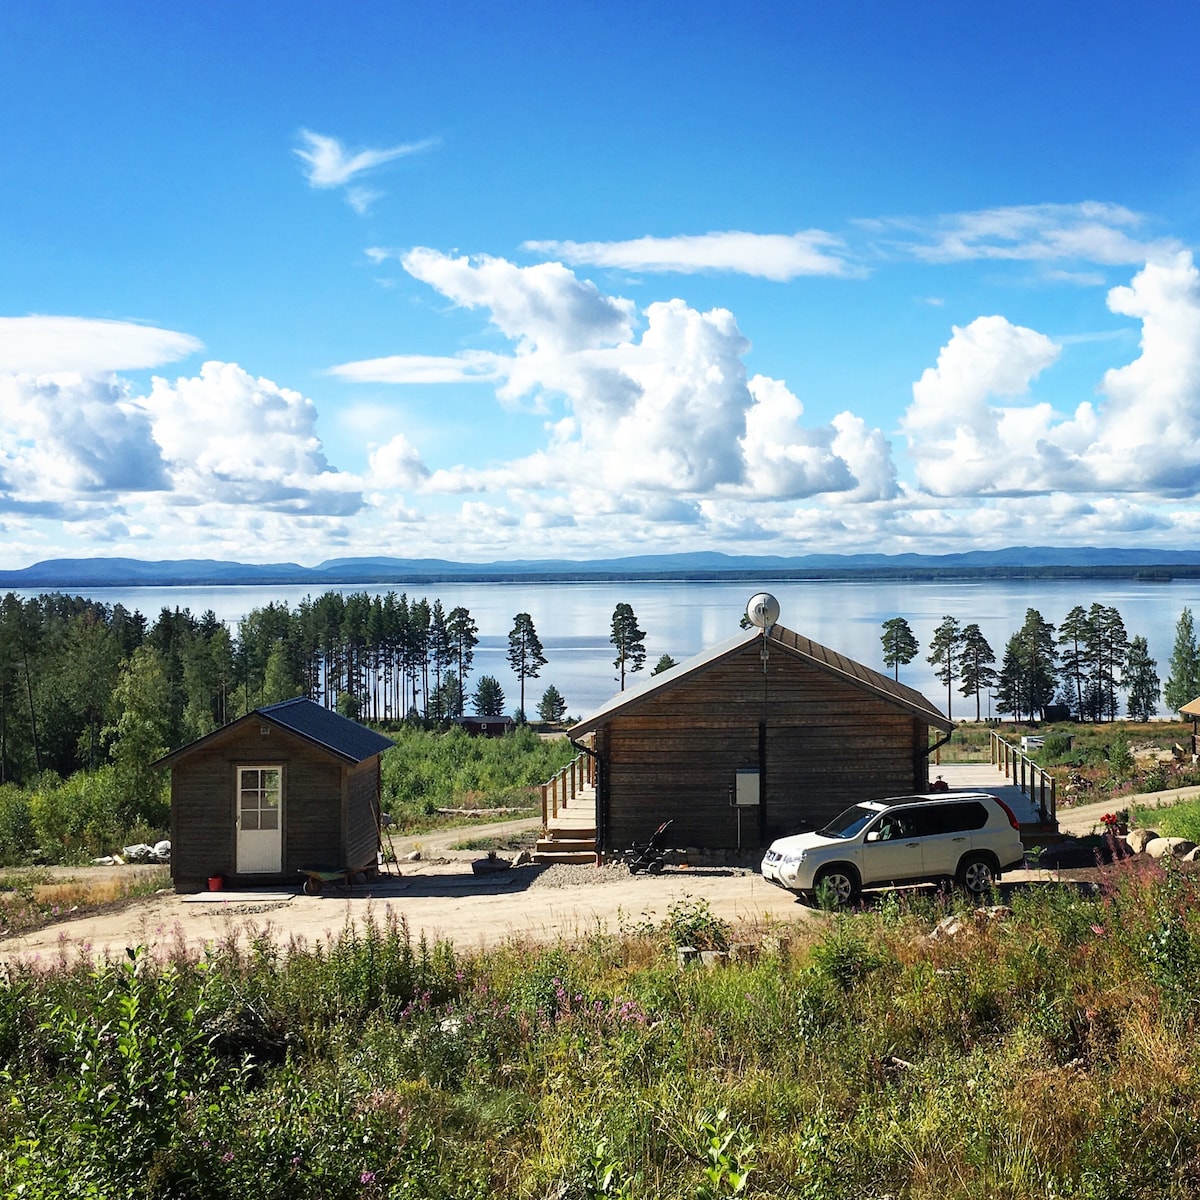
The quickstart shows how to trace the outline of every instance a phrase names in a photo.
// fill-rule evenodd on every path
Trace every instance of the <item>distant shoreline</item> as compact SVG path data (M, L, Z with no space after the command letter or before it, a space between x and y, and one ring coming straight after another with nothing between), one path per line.
M295 563L247 563L213 560L146 560L126 558L67 558L46 560L18 570L0 571L0 590L55 590L97 587L323 586L422 586L452 583L553 583L678 582L682 583L826 581L892 582L1121 579L1151 583L1200 578L1200 552L1087 547L1012 547L1007 549L942 555L822 554L787 556L737 556L708 552L636 556L588 561L557 560L463 563L446 560L369 557L331 560L309 568Z

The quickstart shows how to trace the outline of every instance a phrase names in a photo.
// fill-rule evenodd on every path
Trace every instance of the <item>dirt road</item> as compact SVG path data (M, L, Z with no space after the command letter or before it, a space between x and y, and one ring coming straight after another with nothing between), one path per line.
M813 913L787 893L764 882L758 874L718 869L679 869L657 876L631 875L623 868L523 866L491 877L473 875L468 861L403 864L403 875L309 897L295 890L205 893L193 898L165 892L117 911L101 912L0 941L0 961L35 958L42 963L81 955L120 954L126 946L183 943L194 948L264 929L281 945L296 937L311 941L327 938L350 920L362 920L370 911L380 918L389 907L406 918L414 935L449 939L462 948L493 945L518 937L539 940L571 939L603 929L612 932L647 919L660 923L672 905L688 897L706 900L718 917L760 928L769 923L812 919Z

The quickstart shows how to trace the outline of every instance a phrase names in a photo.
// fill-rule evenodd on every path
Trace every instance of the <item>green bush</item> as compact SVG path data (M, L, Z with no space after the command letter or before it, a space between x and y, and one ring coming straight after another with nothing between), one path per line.
M0 785L0 866L13 866L28 863L37 847L37 834L34 826L28 794L15 784Z
M121 816L121 798L114 767L106 766L92 773L78 772L63 782L44 780L33 790L30 800L31 814L40 850L53 862L68 862L109 853L119 847L125 826Z

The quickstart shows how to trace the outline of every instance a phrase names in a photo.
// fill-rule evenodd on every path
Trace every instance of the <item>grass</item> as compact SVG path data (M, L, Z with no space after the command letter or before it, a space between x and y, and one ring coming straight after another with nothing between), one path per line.
M567 738L541 738L529 727L520 728L502 738L473 737L456 728L442 734L406 727L395 734L396 744L381 760L384 809L394 817L396 833L411 834L449 827L462 822L460 815L440 815L438 809L513 809L531 816L540 809L540 785L550 779L577 754ZM512 820L514 811L481 813L479 820Z
M44 868L20 869L0 872L0 937L27 932L78 915L82 912L112 907L129 900L151 895L170 884L169 869L165 867L140 868L125 874L90 879L56 876Z
M473 837L453 844L451 849L465 851L518 851L524 849L533 850L540 836L539 830L526 830L503 835Z
M487 952L415 940L392 910L347 928L326 944L277 946L263 934L214 948L199 961L174 947L108 962L9 967L0 977L0 1072L21 1103L0 1111L0 1192L21 1196L260 1197L632 1197L676 1200L730 1196L824 1200L865 1197L1120 1200L1192 1196L1200 1152L1200 1042L1200 891L1196 878L1151 864L1125 864L1105 871L1094 896L1051 885L1012 894L1010 908L987 918L962 910L957 935L931 937L951 901L896 892L871 909L781 928L750 921L733 927L685 897L662 923L614 933L600 927L553 946L518 940ZM751 948L721 968L678 967L673 947L703 931L711 941Z

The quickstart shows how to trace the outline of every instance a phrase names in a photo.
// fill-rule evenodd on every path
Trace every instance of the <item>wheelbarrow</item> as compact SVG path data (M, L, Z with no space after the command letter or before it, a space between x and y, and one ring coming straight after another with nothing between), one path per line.
M363 866L334 868L302 868L297 872L304 876L303 890L306 895L315 896L321 893L327 884L335 884L343 886L351 886L355 881L357 876L361 876L364 881L378 875L378 864L373 862Z

